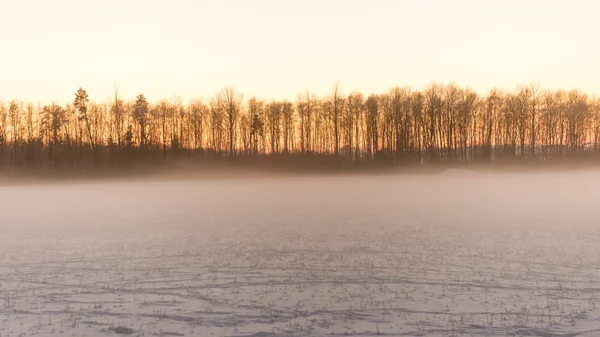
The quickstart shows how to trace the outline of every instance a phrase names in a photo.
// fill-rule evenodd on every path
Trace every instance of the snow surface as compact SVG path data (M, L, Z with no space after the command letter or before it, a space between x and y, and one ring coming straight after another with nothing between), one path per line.
M410 336L600 336L600 209L597 196L600 189L600 173L581 173L475 174L463 177L441 175L390 177L314 177L101 183L0 187L0 336L108 336L130 331L132 336L272 336L377 335Z

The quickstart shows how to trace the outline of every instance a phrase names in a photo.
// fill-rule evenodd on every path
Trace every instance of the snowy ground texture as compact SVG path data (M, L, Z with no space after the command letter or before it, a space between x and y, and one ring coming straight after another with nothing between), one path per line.
M600 189L600 173L514 174L465 174L449 172L436 176L372 177L319 177L57 185L0 187L0 336L104 336L117 335L148 336L347 336L600 336L600 209L597 196Z

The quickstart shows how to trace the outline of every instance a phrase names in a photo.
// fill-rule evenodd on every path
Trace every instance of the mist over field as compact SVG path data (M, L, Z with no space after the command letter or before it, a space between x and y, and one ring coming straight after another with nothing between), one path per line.
M327 335L466 336L488 335L595 336L600 333L598 301L600 254L600 212L594 192L600 189L600 172L489 173L452 169L436 174L243 177L188 180L158 179L154 180L35 183L6 185L0 188L0 336L102 336L121 333L142 336L316 336Z

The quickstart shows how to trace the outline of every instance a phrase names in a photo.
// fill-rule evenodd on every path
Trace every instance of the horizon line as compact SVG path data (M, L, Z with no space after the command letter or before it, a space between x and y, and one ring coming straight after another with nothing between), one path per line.
M342 95L346 96L351 93L358 92L367 97L371 95L380 95L388 92L396 88L406 88L411 90L411 92L424 92L430 85L437 85L448 86L453 85L463 90L470 90L482 97L487 97L492 91L496 90L503 93L513 93L521 88L534 85L542 92L548 91L561 92L566 92L577 91L588 96L588 98L596 99L600 98L600 92L582 90L576 87L571 88L551 87L544 87L540 81L532 80L528 82L519 82L511 88L504 86L493 86L487 90L477 90L470 86L462 84L456 81L443 81L433 80L424 85L419 86L405 85L394 85L389 87L383 91L374 91L361 90L357 88L350 90L344 90L343 83L336 81L332 82L330 88L337 85L340 90ZM138 95L143 94L149 103L156 103L164 100L171 101L178 99L189 104L198 101L205 102L215 97L221 90L231 87L243 95L243 100L255 98L261 101L268 102L278 101L285 102L293 102L297 100L298 96L307 94L314 95L317 99L327 97L330 93L320 94L309 89L301 90L297 91L293 98L288 97L282 98L273 97L269 98L257 95L245 95L243 90L239 90L237 86L233 84L227 84L210 94L185 97L177 92L173 92L170 97L164 96L157 98L146 95L142 90L130 96L121 95L118 89L113 90L111 94L102 99L91 99L91 101L99 103L114 101L115 91L119 98L124 101L134 101ZM73 103L70 99L61 104L59 100L55 99L51 100L14 98L7 99L0 97L0 105L14 101L22 103L35 104L41 106L54 104L67 106ZM82 88L87 91L84 86L75 86L73 92L73 97L78 88ZM113 86L117 87L118 83L114 82Z

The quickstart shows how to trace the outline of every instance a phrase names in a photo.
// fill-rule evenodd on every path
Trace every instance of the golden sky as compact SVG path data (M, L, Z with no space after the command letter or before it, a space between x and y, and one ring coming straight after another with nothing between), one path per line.
M600 46L598 42L600 1L510 0L501 1L475 0L304 0L300 1L272 0L1 0L0 10L0 99L66 103L71 101L78 87L86 88L92 100L110 99L115 82L123 97L129 99L142 92L152 100L178 95L185 101L195 97L209 97L226 85L234 85L247 97L292 99L301 91L310 90L320 95L326 94L333 83L339 80L344 91L382 92L393 86L406 85L420 88L432 81L453 81L484 93L493 87L512 89L518 84L538 81L543 88L579 88L590 93L600 93Z

